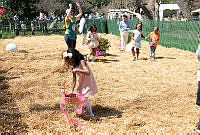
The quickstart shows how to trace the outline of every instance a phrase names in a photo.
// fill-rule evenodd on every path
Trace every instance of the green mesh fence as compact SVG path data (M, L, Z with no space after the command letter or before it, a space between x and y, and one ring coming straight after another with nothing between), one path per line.
M159 32L161 36L161 38L158 44L169 48L171 47L178 48L184 50L188 50L194 52L195 52L198 46L198 34L200 26L200 21L182 22L181 21L177 22L166 22L150 20L147 20L143 21L143 32L144 36L148 36L149 33L152 32L155 26L159 27ZM110 33L116 35L120 35L119 28L119 26L120 20L107 20L107 24L105 22L104 25L107 25L108 31L108 33ZM139 20L131 20L130 23L131 30L137 29L136 28L136 26L139 22ZM97 21L92 23L98 24L100 22L96 22L100 20L95 20ZM106 32L102 31L100 31L104 33ZM101 25L103 25L102 22Z
M62 21L58 21L55 23L54 22L50 21L45 22L47 24L43 24L45 23L40 21L34 21L34 30L35 30L34 34L37 35L41 35L58 34L63 34L63 36L65 31L63 27L63 23ZM12 20L0 20L0 38L12 38L16 36L16 23ZM25 29L22 29L21 25L19 22L17 30L19 31L19 35L22 36L32 35L31 26L31 21L27 20L24 21L25 27ZM53 28L49 27L53 24L51 23L54 23L54 24ZM44 29L44 30L42 30L42 26ZM46 29L45 29L45 25L46 25Z
M155 26L158 26L159 28L159 32L161 36L161 38L159 42L160 45L167 47L171 47L178 48L184 50L188 50L194 52L195 52L198 46L198 39L199 25L199 21L187 22L180 22L182 21L176 22L165 22L149 20L145 20L143 23L143 30L144 36L146 36L152 31Z
M95 24L97 27L97 32L100 33L108 33L108 29L107 20L104 20L100 19L102 20L98 19L94 19L92 20L87 20L86 25L86 26L88 30L92 24Z
M158 44L166 47L173 47L178 48L184 50L188 50L194 52L195 52L198 46L198 34L200 27L200 21L186 21L188 22L179 21L167 22L150 20L146 20L144 21L143 22L143 32L144 36L146 36L151 32L152 32L155 26L159 26L159 32L161 36L161 39ZM111 33L115 35L120 35L119 30L119 24L121 20L111 20L96 19L92 20L87 20L86 26L88 30L91 24L95 24L97 27L97 32L100 33ZM48 21L46 25L47 25L48 33L44 31L42 33L42 26L43 26L42 22L38 21L34 21L35 29L35 35L52 34L64 34L65 31L63 27L63 22L61 21L56 22L56 26L50 30L50 26L51 26L53 22ZM13 20L0 20L0 38L11 38L15 36L16 36L15 29L15 24ZM19 26L19 34L23 36L24 35L31 35L31 22L27 20L28 21L25 21L26 26L25 33ZM132 30L136 29L136 24L138 24L140 20L130 20L131 31Z

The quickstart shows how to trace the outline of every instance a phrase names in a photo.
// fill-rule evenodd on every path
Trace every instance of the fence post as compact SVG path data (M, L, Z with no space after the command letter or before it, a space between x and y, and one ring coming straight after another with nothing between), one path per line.
M2 37L2 20L0 20L0 40Z

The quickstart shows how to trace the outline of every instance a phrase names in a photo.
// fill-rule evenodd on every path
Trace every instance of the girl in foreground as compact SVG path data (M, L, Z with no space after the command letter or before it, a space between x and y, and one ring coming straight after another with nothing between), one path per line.
M78 83L76 88L77 94L82 94L82 93L84 89L88 89L88 90L85 96L86 100L86 105L90 116L93 117L94 117L94 114L93 114L91 105L88 99L90 97L94 95L98 92L98 90L95 79L91 70L88 64L84 61L84 57L80 52L75 49L71 49L73 50L63 52L63 55L64 63L68 68L72 67L73 77L72 90L72 94L74 91L76 86L76 82Z

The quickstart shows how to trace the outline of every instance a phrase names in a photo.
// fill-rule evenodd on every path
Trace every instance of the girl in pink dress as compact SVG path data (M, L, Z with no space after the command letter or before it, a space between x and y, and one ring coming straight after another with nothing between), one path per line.
M88 41L87 43L90 50L90 52L87 56L87 60L88 62L91 55L92 57L92 61L93 63L96 59L96 51L99 44L100 41L101 43L101 41L98 36L97 32L97 28L96 25L92 24L94 25L91 25L86 37L86 38Z
M93 117L94 117L94 115L92 111L91 105L88 99L88 97L92 96L98 92L98 90L95 79L91 70L88 64L84 61L84 57L80 52L75 49L73 49L69 51L65 51L63 54L63 56L65 64L66 65L69 67L72 66L73 78L72 89L72 93L73 93L77 82L78 84L76 90L78 94L82 94L82 93L84 89L88 89L85 96L86 100L86 105L88 109L89 115Z

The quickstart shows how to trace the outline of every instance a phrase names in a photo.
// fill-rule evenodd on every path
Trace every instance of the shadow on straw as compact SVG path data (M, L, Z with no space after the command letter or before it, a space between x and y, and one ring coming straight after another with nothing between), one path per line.
M39 111L52 110L56 110L60 111L60 104L56 104L55 106L50 106L46 105L45 107L45 105L35 104L31 109L30 107L30 112L36 111L41 112Z
M94 112L95 116L102 117L109 117L110 119L116 117L114 118L118 117L116 118L121 118L122 117L121 113L122 115L122 112L117 110L114 108L108 107L104 107L100 105L95 105L93 108L92 106L93 114Z
M89 116L87 111L82 113L82 114L78 116L84 120L89 121L93 123L94 121L94 123L98 121L101 121L101 117L107 117L108 119L117 118L121 118L122 116L122 112L119 111L114 108L104 107L100 105L96 105L92 107L93 112L95 116L93 117Z
M157 57L154 59L175 59L177 58L171 57Z
M21 114L19 110L16 106L17 106L15 101L14 101L12 93L8 90L9 86L9 84L7 81L7 80L16 78L15 77L11 78L12 77L6 77L5 78L4 73L7 73L11 68L7 70L0 70L0 75L1 73L0 80L0 132L4 134L11 134L22 133L26 133L28 128L28 125L20 120L23 118L23 114Z
M155 59L175 59L177 58L169 57L155 57ZM151 58L149 58L141 58L138 60L147 60Z
M108 59L96 59L97 62L109 63L114 62L119 62L119 60L113 59L112 60Z
M7 70L0 70L0 74L6 73L14 67L12 67Z
M118 57L119 55L112 54L106 53L106 56L109 56Z
M4 81L5 80L10 80L18 78L21 78L19 77L8 77L0 76L0 82Z

